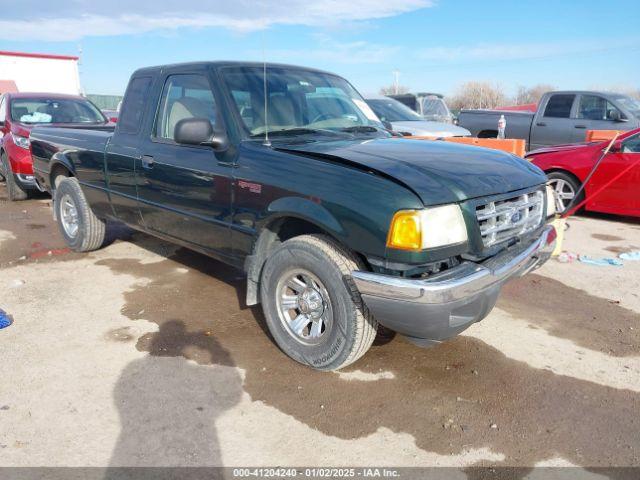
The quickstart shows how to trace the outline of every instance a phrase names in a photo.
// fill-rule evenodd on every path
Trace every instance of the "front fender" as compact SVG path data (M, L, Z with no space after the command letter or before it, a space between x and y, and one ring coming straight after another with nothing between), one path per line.
M346 235L343 225L338 221L332 213L319 203L313 201L307 198L297 197L283 197L276 200L269 205L267 209L268 215L261 223L260 228L264 227L266 224L283 217L295 217L309 222L324 230L328 233L338 238L344 238Z

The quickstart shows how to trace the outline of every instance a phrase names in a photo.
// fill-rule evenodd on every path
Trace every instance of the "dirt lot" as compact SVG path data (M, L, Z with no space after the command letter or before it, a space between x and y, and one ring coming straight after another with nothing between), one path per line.
M14 316L14 324L0 333L0 466L249 465L388 465L399 466L534 465L623 466L640 465L640 262L628 262L622 267L598 267L552 261L536 273L508 285L495 312L459 337L432 349L420 349L399 338L379 339L367 356L342 373L317 373L289 361L265 335L261 311L245 307L242 275L210 259L123 228L112 227L110 246L87 255L68 252L52 220L47 197L14 204L7 202L4 187L0 188L0 307ZM640 247L640 221L583 215L571 221L565 248L598 257Z

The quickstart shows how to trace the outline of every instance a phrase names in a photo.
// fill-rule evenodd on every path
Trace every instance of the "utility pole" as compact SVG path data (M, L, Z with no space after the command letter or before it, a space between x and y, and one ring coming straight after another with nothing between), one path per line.
M79 43L77 47L78 51L78 56L79 58L77 63L78 67L78 83L79 81L78 88L80 94L84 96L85 94L84 90L82 88L82 79L81 81L82 69L83 64L82 61L83 50L81 42Z
M394 92L396 95L399 94L399 81L400 71L396 70L395 69L392 73L394 76Z

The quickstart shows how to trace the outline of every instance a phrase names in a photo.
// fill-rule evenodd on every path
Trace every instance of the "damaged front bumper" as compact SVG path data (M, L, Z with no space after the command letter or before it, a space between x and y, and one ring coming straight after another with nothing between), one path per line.
M495 304L502 285L511 278L517 278L539 267L549 259L554 248L557 234L553 226L547 225L533 242L524 247L508 249L480 263L467 261L444 272L422 279L410 279L355 270L352 275L366 305L379 323L408 337L417 344L426 345L440 342L460 333L472 324L481 320L489 314Z

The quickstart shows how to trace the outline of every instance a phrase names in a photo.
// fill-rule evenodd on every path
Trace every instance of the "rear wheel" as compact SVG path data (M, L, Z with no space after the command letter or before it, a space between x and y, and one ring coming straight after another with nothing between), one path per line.
M271 254L265 264L261 278L261 301L269 329L279 347L290 357L303 364L319 370L336 370L355 362L369 349L376 336L377 323L366 307L351 277L351 272L364 268L355 256L325 235L303 235L284 242Z
M54 195L54 207L56 211L56 216L60 231L70 248L78 252L86 252L98 249L102 246L105 236L105 223L96 217L85 198L76 178L64 178L58 184Z
M13 201L24 200L28 198L28 194L15 180L7 155L3 152L0 158L0 175L5 178L9 201Z
M548 174L549 183L555 191L556 205L556 209L559 213L565 211L576 197L576 195L580 187L580 183L571 175L567 173L559 171L555 171ZM575 201L574 205L580 204L584 197L584 192L581 192L579 198Z

